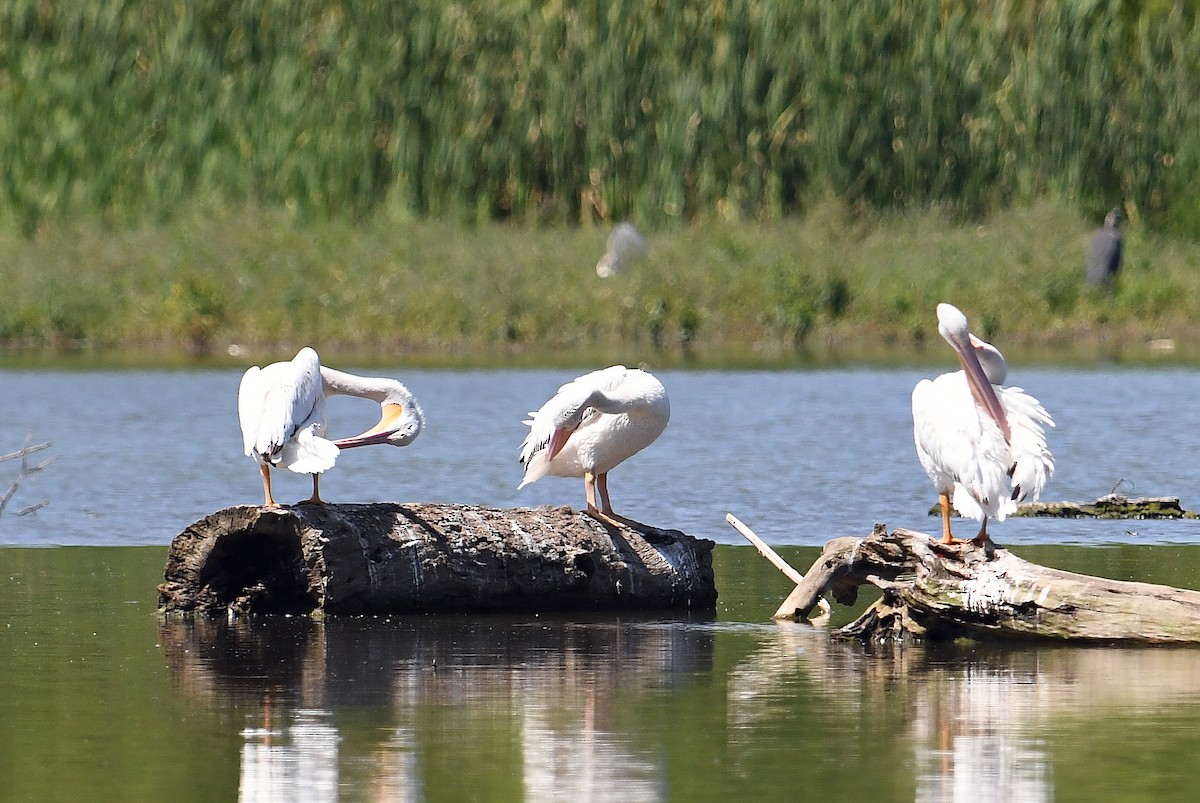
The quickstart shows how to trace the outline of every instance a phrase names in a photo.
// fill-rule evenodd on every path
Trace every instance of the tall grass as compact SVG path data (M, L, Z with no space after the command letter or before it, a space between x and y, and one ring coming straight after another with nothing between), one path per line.
M1090 292L1083 281L1084 255L1092 225L1063 201L1013 209L964 226L938 210L865 212L828 201L784 222L714 223L653 234L648 257L609 279L598 279L593 266L605 247L605 232L597 227L474 225L375 216L363 223L337 219L298 225L299 213L250 207L215 214L205 208L185 210L167 220L113 230L96 219L48 224L32 241L17 230L0 231L5 303L0 304L0 355L80 353L93 361L107 354L159 360L190 354L244 363L289 356L301 345L313 345L329 359L451 364L648 362L663 364L793 363L799 360L943 359L952 357L937 338L933 309L939 300L955 302L970 315L974 330L1001 345L1015 365L1033 360L1158 359L1147 344L1162 337L1175 340L1173 360L1197 362L1200 353L1200 243L1133 230L1127 237L1127 258L1113 295Z
M936 203L959 216L976 216L1048 196L1065 198L1091 215L1120 202L1135 222L1200 237L1200 33L1194 5L1091 0L1065 4L1009 0L978 4L877 0L724 0L712 3L497 0L253 0L180 2L11 0L0 8L0 155L7 175L0 185L0 217L33 232L45 220L99 212L122 224L196 204L286 206L307 219L430 216L468 221L576 222L630 217L659 228L674 220L777 220L828 194L868 208Z

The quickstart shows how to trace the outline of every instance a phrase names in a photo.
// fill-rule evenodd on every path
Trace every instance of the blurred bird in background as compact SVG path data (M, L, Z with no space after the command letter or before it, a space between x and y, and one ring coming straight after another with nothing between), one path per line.
M1123 254L1122 236L1119 226L1123 214L1119 208L1113 208L1106 216L1103 227L1099 228L1093 236L1088 249L1086 267L1086 279L1088 286L1093 288L1111 290L1122 262Z
M608 278L646 255L648 249L646 238L629 222L621 222L615 226L608 239L605 253L596 266L596 273L601 278Z

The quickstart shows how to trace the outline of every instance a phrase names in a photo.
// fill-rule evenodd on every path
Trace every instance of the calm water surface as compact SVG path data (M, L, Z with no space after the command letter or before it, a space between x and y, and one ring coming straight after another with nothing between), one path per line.
M875 522L924 530L937 526L926 514L936 497L914 454L909 393L917 380L932 371L843 370L796 372L660 372L673 401L671 425L657 443L613 472L609 483L616 510L645 521L731 544L741 540L723 518L732 511L772 543L819 545L833 537L868 533ZM0 450L16 449L28 433L53 443L57 462L25 483L11 504L14 509L49 499L51 505L28 516L0 516L0 543L15 545L81 544L116 545L167 544L184 526L224 506L262 501L257 466L242 454L235 409L239 372L120 372L74 373L0 371ZM410 447L349 450L322 482L323 495L333 502L420 501L472 503L504 507L583 503L582 480L548 477L517 493L521 472L516 453L527 429L520 422L572 374L539 371L401 372L425 408L429 427ZM1039 396L1059 424L1049 440L1059 466L1044 496L1051 500L1092 500L1117 486L1129 495L1177 495L1188 506L1200 508L1200 469L1189 434L1200 431L1200 371L1016 371L1009 378ZM1200 543L1200 522L1104 522L1016 520L997 525L993 534L1003 543ZM336 397L330 413L333 435L353 434L376 422L378 407L369 401ZM305 499L312 490L308 478L275 471L279 499ZM14 468L0 463L0 480L6 488Z
M792 373L662 373L674 404L671 426L654 447L613 472L611 488L618 511L716 539L717 613L687 618L561 617L266 618L189 622L160 619L154 610L168 542L188 523L226 505L260 501L257 469L241 452L234 407L238 373L100 373L0 372L0 452L18 446L28 432L52 442L57 461L21 486L0 525L0 653L0 800L621 800L828 799L849 800L1180 800L1200 797L1193 759L1200 750L1200 651L952 647L873 654L807 626L768 622L789 584L722 521L734 511L803 570L830 536L866 533L874 521L932 530L932 492L913 455L907 396L922 372L865 370ZM559 372L404 372L429 416L429 428L411 448L347 451L321 488L332 501L452 501L508 506L582 502L581 481L548 478L517 494L520 420L566 378ZM1126 493L1179 496L1191 508L1198 477L1188 433L1197 431L1199 375L1187 371L1028 372L1011 377L1037 394L1060 422L1050 441L1059 462L1047 499L1093 499L1123 479ZM1035 561L1089 573L1200 588L1200 522L1064 522L1018 519L996 526L995 537ZM373 404L337 399L332 427L339 436L373 424ZM280 498L307 496L307 480L279 475ZM25 517L12 511L44 499L51 505ZM7 487L14 465L0 463L0 491Z

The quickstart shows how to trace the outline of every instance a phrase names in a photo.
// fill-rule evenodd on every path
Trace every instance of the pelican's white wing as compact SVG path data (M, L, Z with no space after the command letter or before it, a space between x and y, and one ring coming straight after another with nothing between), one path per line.
M1054 460L1047 444L1044 426L1055 427L1054 421L1038 400L1025 392L1021 387L997 387L996 391L1006 411L1011 431L1012 489L1013 502L1036 501L1054 469Z
M339 451L335 445L323 437L325 430L325 404L318 356L312 349L304 348L292 361L273 363L263 368L251 367L244 375L239 388L238 406L245 453L271 465L285 467L296 473L319 473L333 466Z
M1015 509L1008 486L1008 444L996 423L977 408L963 372L959 371L919 382L912 394L915 445L919 460L937 489L953 489L953 504L960 514L980 521L985 515L1000 520Z
M550 399L524 423L531 427L520 448L520 461L525 467L525 474L518 490L546 475L550 469L547 448L554 433L561 424L578 413L595 391L609 392L619 386L629 371L624 366L616 365L580 376L560 387L555 395ZM576 433L584 430L599 420L601 414L594 409L584 412Z

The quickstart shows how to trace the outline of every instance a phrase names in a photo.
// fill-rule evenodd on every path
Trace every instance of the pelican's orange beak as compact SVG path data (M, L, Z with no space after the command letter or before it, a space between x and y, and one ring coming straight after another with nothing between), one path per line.
M400 427L405 417L405 411L402 405L392 403L382 404L382 416L378 424L357 436L333 441L339 448L349 448L387 443L389 439Z
M1011 434L1006 414L992 385L989 381L976 354L976 348L973 342L959 343L956 339L951 342L957 352L965 373L969 387L975 400L997 424L1007 441L1011 441Z
M566 444L574 430L568 429L556 429L551 438L547 448L547 462L554 459Z

